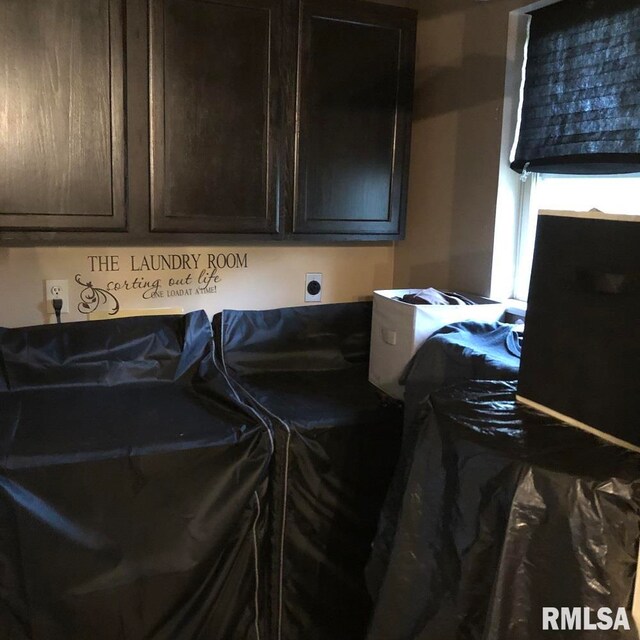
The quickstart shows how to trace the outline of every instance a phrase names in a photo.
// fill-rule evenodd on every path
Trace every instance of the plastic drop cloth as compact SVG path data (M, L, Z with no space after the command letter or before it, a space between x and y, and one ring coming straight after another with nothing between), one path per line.
M516 404L514 382L478 380L459 383L428 394L413 409L416 443L408 464L405 491L397 498L397 523L390 547L385 549L383 573L367 640L543 640L550 637L602 640L637 637L636 631L542 631L542 607L626 608L630 623L640 528L640 456Z
M367 379L372 303L351 303L250 312L225 310L215 321L223 368L236 383L240 394L271 420L274 429L275 461L272 478L273 513L272 528L273 567L270 579L271 640L363 640L373 605L366 586L364 572L384 497L396 462L400 442L402 414L398 406L385 406Z
M15 640L255 640L264 615L258 584L265 558L266 493L272 443L265 425L239 402L226 381L213 365L211 325L203 311L182 317L138 318L3 330L0 337L0 638Z

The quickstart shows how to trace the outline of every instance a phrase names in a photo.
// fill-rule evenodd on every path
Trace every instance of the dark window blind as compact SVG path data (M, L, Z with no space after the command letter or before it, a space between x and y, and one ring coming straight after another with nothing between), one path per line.
M525 170L549 173L590 174L614 174L640 171L640 0L565 0L532 13L520 126L511 168L521 173Z

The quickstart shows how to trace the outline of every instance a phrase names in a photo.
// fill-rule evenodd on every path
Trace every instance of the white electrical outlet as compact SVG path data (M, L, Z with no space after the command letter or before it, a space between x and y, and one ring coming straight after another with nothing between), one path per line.
M45 280L45 297L48 313L53 314L54 312L52 301L55 299L62 299L62 306L61 313L69 313L69 297L68 280Z
M305 302L320 302L322 298L322 273L307 273L305 279Z

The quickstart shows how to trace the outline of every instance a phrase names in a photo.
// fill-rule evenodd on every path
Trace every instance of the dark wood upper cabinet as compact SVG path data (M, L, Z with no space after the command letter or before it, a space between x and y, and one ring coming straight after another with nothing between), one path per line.
M124 8L122 0L1 0L0 5L0 229L33 230L117 230L126 228L124 70Z
M0 0L0 242L8 244L170 244L264 239L306 242L397 239L404 233L414 67L416 13L408 9L357 0Z
M237 233L275 233L278 229L280 147L283 133L280 123L280 88L282 17L280 0L150 0L151 190L151 230L156 231Z
M399 237L403 234L407 182L415 53L415 13L409 10L369 3L338 0L303 0L301 4L300 33L298 48L297 118L298 126L293 234L328 234L338 237L342 234L363 234L380 238Z

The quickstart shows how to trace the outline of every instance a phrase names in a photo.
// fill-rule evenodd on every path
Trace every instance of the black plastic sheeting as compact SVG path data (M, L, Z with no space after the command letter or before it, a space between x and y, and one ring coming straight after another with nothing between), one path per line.
M516 404L514 381L467 381L432 392L415 412L417 438L409 466L405 491L400 500L397 523L367 640L536 640L554 636L598 640L637 638L630 612L637 563L640 528L640 456ZM626 608L632 631L607 631L542 632L542 607Z
M397 457L401 431L401 410L396 406L384 406L368 380L368 362L371 315L371 303L353 303L255 312L224 311L215 321L222 364L228 375L236 382L239 394L270 419L275 435L275 462L272 475L273 517L272 521L271 636L274 640L359 640L365 637L372 604L363 576L384 497Z
M464 321L446 326L434 334L422 344L404 371L401 382L405 387L404 399L405 403L402 464L413 457L413 450L417 436L416 429L421 424L418 414L431 393L443 387L473 379L502 380L512 380L518 377L521 351L521 335L510 325L502 323L487 323L471 321Z
M206 315L202 311L182 317L140 318L0 331L0 637L15 640L193 640L256 640L265 614L258 578L267 561L266 542L268 471L272 453L271 436L264 422L241 403L211 358L212 332Z
M465 321L445 326L423 343L405 369L401 381L405 388L404 393L405 405L402 444L399 460L382 511L372 554L367 569L367 581L371 594L377 596L389 561L400 511L414 459L416 444L423 426L422 416L431 393L439 388L471 379L496 379L511 380L517 377L520 363L520 336L511 325L500 323L485 323L473 321Z
M226 312L217 318L215 343L206 314L82 323L0 331L0 638L15 640L368 640L538 640L543 606L629 607L635 576L640 516L640 457L515 404L513 381L460 381L456 376L509 377L512 364L477 357L469 370L448 367L450 353L432 373L431 382L410 373L406 383L412 445L403 444L402 491L389 492L385 514L393 513L392 535L374 549L369 568L378 566L375 608L365 586L364 571L400 445L401 409L383 403L367 381L371 304L361 303L252 312ZM589 630L584 639L607 640L626 636Z

